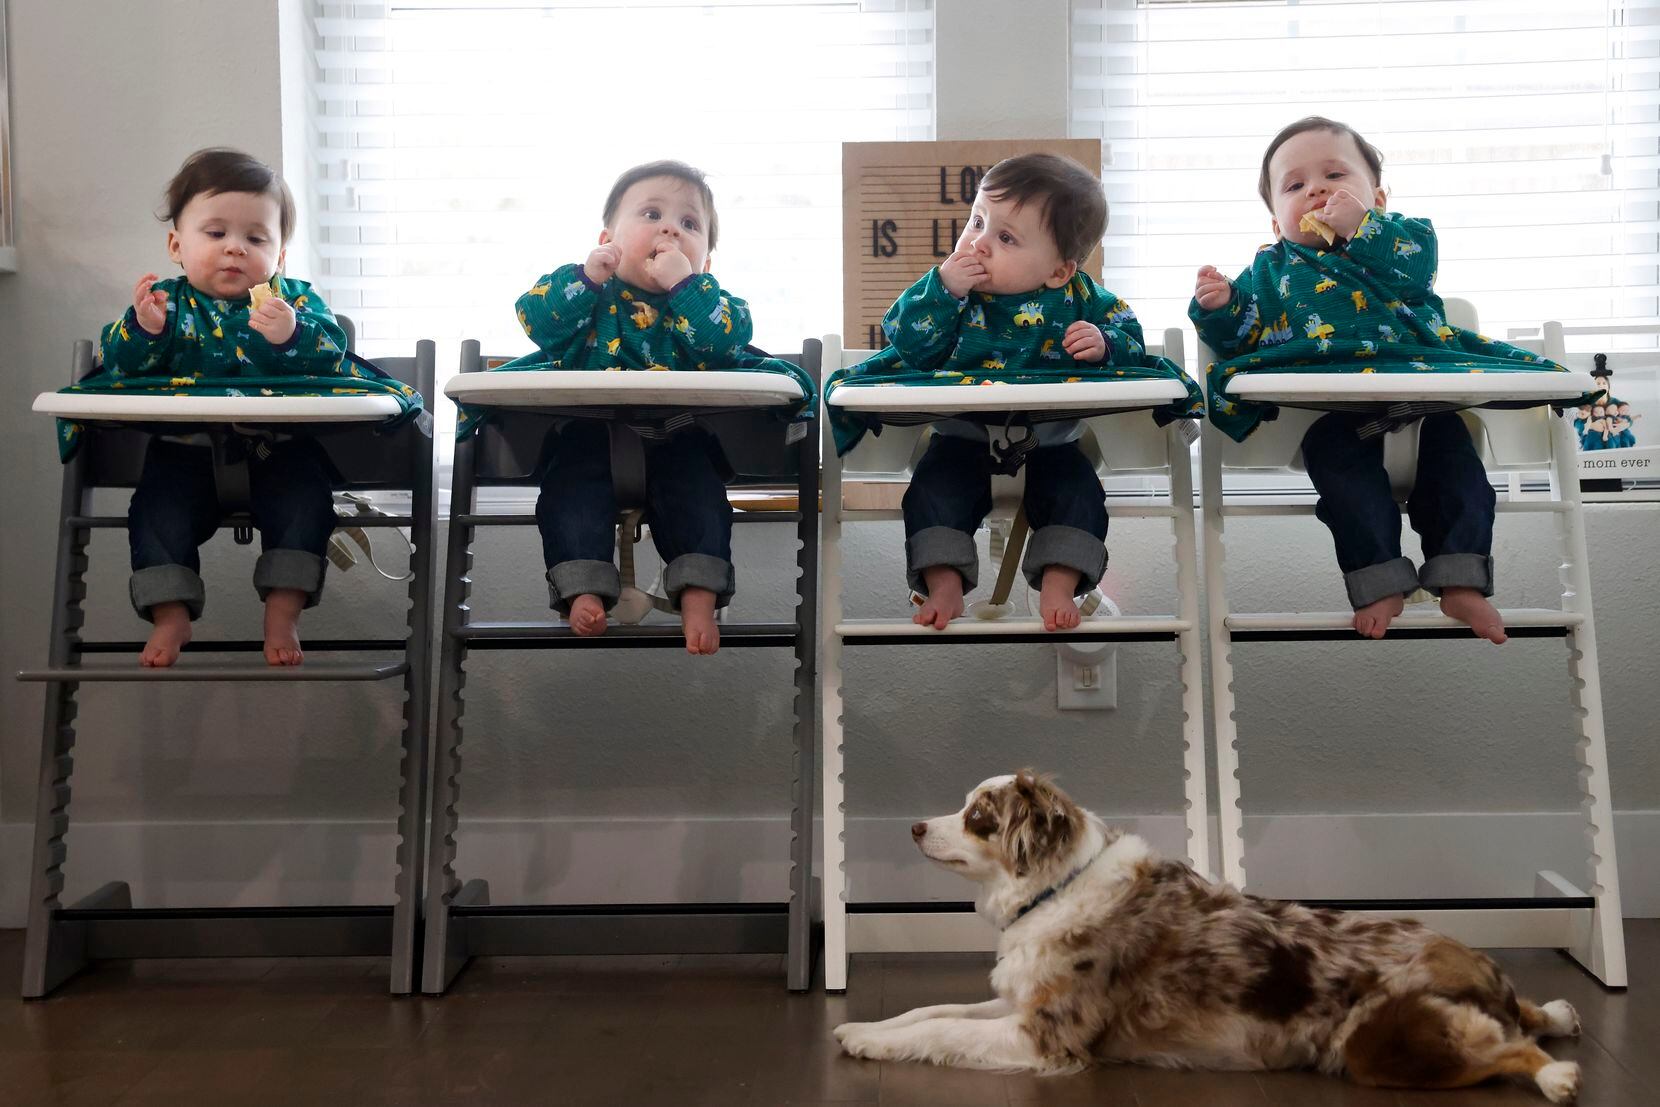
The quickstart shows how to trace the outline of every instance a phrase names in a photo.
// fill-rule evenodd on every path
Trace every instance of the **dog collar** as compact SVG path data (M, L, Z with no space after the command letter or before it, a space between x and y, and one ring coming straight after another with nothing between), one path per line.
M1060 881L1044 890L1020 907L1008 925L1010 926L1041 905L1058 894L1077 878L1105 852L1104 848Z

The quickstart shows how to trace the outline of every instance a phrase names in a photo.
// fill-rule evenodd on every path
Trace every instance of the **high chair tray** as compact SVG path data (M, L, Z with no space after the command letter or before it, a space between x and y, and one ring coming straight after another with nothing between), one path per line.
M782 373L731 371L688 372L524 370L468 373L451 378L444 393L459 402L482 406L536 409L611 406L766 407L796 403L804 398L799 383Z
M36 396L32 411L62 418L101 422L123 422L240 423L247 424L352 422L378 422L399 415L402 409L397 399L389 395L354 395L315 397L276 396L121 395L97 393L82 394L49 392Z
M839 387L829 396L828 404L845 410L868 412L978 413L995 411L1074 410L1130 410L1158 406L1186 398L1187 392L1182 382L1171 379L1148 380L1084 381L1065 383L997 384L982 386L876 385Z
M1517 372L1469 373L1413 372L1390 373L1285 373L1253 372L1236 374L1228 383L1227 393L1236 398L1288 404L1321 402L1399 402L1417 399L1471 405L1494 402L1572 400L1596 388L1586 372Z

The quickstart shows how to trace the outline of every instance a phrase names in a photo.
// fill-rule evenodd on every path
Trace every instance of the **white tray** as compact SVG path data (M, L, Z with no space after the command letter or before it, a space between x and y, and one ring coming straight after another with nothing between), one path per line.
M1186 398L1188 390L1180 380L1166 379L1049 383L974 385L847 385L838 387L829 397L828 405L848 411L874 412L968 413L994 411L1083 410L1137 409L1166 404Z
M627 371L515 370L466 373L451 378L444 391L454 401L481 406L515 408L564 408L598 406L766 407L796 404L804 398L799 382L782 373L729 371Z
M38 395L31 410L61 418L105 422L241 423L246 424L291 423L379 422L398 415L403 409L396 397L380 394L310 397L288 396L192 396L91 393L82 394L49 392Z
M1520 371L1469 373L1439 372L1346 373L1293 373L1241 372L1230 378L1226 391L1232 398L1277 403L1436 401L1471 405L1499 401L1530 401L1571 400L1596 389L1588 373Z

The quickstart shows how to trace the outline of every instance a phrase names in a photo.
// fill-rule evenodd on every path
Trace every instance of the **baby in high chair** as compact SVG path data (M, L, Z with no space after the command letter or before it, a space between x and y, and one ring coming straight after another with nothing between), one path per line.
M346 335L321 298L307 283L278 276L294 226L294 203L277 172L240 151L208 148L192 155L173 178L166 192L167 251L184 275L166 279L147 273L136 282L128 311L101 332L102 377L140 389L146 377L169 378L184 391L201 379L261 378L345 376ZM140 657L146 667L174 665L206 603L198 547L215 533L222 517L214 479L213 448L198 436L155 436L150 441L128 514L132 605L154 626ZM264 657L272 665L299 665L304 658L296 629L301 611L318 603L325 575L327 545L336 520L332 502L332 466L316 439L304 437L235 437L229 447L247 458L251 513L263 545L252 580L264 607Z
M517 302L520 323L541 352L504 369L535 361L566 369L698 370L726 368L751 339L752 327L748 305L723 289L708 271L719 228L713 197L701 171L679 162L663 160L631 168L616 180L605 203L599 242L580 263L568 264L541 278ZM736 587L731 554L732 511L724 489L729 470L719 443L709 431L694 424L645 444L647 523L665 565L664 586L681 617L688 653L713 655L720 645L715 610L729 601ZM607 424L594 419L569 419L552 427L543 444L537 515L552 603L580 636L600 635L621 592L620 574L612 559L618 511L613 490Z
M989 383L1028 370L1062 374L1123 366L1122 376L1182 376L1174 366L1158 369L1146 354L1141 326L1130 307L1079 269L1107 229L1108 209L1100 182L1077 162L1053 154L1031 154L1001 160L983 176L965 228L949 257L896 299L882 326L891 346L845 373L849 377L915 372L967 383ZM909 583L924 599L913 621L942 630L964 611L964 595L976 585L979 570L974 534L992 507L990 488L994 465L986 428L965 420L939 421L902 501ZM1077 599L1094 589L1105 571L1108 520L1101 482L1079 443L1081 424L1069 419L1033 425L1034 446L1027 455L1023 507L1032 532L1022 566L1027 582L1038 590L1042 624L1050 631L1078 627L1081 617Z
M1208 264L1199 270L1189 316L1219 360L1208 368L1211 421L1235 439L1243 440L1268 413L1266 405L1236 401L1227 393L1228 380L1238 372L1428 372L1563 371L1561 367L1527 351L1449 325L1434 286L1438 243L1431 223L1387 211L1380 153L1351 127L1322 117L1309 117L1283 128L1263 155L1258 192L1270 211L1276 242L1260 248L1249 268L1232 281ZM1419 586L1439 598L1442 611L1495 644L1507 641L1502 618L1488 598L1493 594L1492 536L1496 498L1468 428L1449 405L1419 405L1405 415L1346 412L1325 413L1310 427L1301 443L1303 461L1320 497L1315 513L1331 530L1358 634L1380 639ZM1400 552L1400 515L1383 461L1385 433L1420 418L1416 479L1406 508L1426 557L1420 569Z

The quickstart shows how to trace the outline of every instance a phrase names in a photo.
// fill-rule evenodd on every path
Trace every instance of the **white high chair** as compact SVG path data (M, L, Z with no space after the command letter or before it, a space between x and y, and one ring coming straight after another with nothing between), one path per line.
M1231 517L1312 515L1313 501L1229 500L1222 476L1228 471L1301 470L1301 437L1320 414L1352 405L1434 401L1458 405L1489 471L1549 471L1552 485L1548 500L1500 495L1498 513L1547 512L1558 520L1563 588L1561 610L1504 610L1505 631L1512 637L1565 637L1574 701L1580 721L1579 778L1590 846L1590 889L1582 890L1556 873L1540 871L1532 899L1347 901L1343 906L1417 918L1471 944L1489 947L1563 947L1608 986L1625 986L1626 972L1596 643L1574 438L1570 425L1550 411L1551 401L1570 401L1593 387L1587 373L1329 374L1259 372L1234 379L1231 394L1280 405L1280 414L1238 444L1207 423L1203 445L1202 507L1205 532L1205 566L1223 879L1247 887L1232 654L1234 643L1312 640L1370 642L1352 631L1352 612L1235 613L1227 590L1225 524ZM1436 638L1478 642L1467 627L1441 614L1416 613L1410 609L1392 622L1385 640ZM1384 460L1400 499L1411 491L1417 440L1415 425L1387 434ZM1516 343L1562 361L1561 327L1547 323L1542 341ZM1476 330L1475 308L1463 300L1446 300L1449 323ZM1512 410L1474 406L1492 403L1536 405ZM1201 342L1200 366L1216 359Z
M1124 381L958 388L917 386L844 387L831 394L826 405L875 415L885 424L881 435L869 434L844 458L837 458L826 418L823 454L821 669L823 724L823 883L826 991L846 990L849 953L995 949L996 932L969 909L938 910L939 904L860 904L850 896L845 868L841 651L847 646L1031 642L1061 646L1099 642L1175 642L1181 660L1186 857L1201 873L1210 871L1199 626L1197 553L1190 454L1179 423L1160 428L1146 412L1186 396L1182 383L1171 380ZM926 423L945 418L1023 411L1063 412L1086 420L1083 444L1101 473L1168 472L1169 497L1108 505L1109 518L1152 517L1173 520L1178 611L1173 615L1089 616L1073 631L1046 632L1034 617L959 618L942 631L914 624L907 610L895 618L844 620L841 533L844 522L899 519L899 498L925 442ZM838 335L824 339L825 373L863 361L872 351L843 349ZM1019 484L994 480L993 527L1019 504ZM1182 362L1182 333L1171 329L1148 352Z

